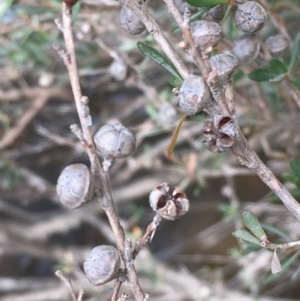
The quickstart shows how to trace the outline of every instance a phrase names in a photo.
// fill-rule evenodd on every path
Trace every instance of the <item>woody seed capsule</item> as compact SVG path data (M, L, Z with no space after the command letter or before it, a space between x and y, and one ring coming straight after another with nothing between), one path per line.
M120 267L120 257L118 251L113 246L107 245L100 245L93 249L88 257L85 261L83 266L86 275L89 281L95 286L103 284L108 282L116 278Z
M137 35L141 33L145 30L145 27L143 23L138 17L131 9L124 5L121 10L119 15L119 19L121 27L128 33L132 35Z
M179 91L179 106L184 110L187 115L193 115L203 110L209 105L211 101L211 97L210 92L207 86L202 77L195 75L190 75L184 82L181 87Z
M283 54L290 46L290 44L288 40L285 36L281 35L277 35L275 36L271 36L266 40L265 44L267 49L271 54L275 56L279 56Z
M195 42L200 49L202 50L206 50L207 48L216 46L219 42L223 39L224 35L221 28L217 23L209 21L203 20L199 21L191 22L190 26L191 32Z
M226 5L217 5L212 8L206 13L204 14L203 19L208 21L219 22L224 18L226 10Z
M83 164L73 164L68 166L63 170L58 179L56 189L57 193L62 204L66 207L70 209L74 209L82 205L91 199L93 194L93 183L89 169Z
M170 220L173 220L180 217L185 214L186 214L189 209L189 201L186 197L185 193L177 187L174 187L168 183L161 183L152 190L149 197L149 201L152 208L158 214L163 218Z
M254 60L257 56L259 52L260 46L259 42L255 35L250 34L246 34L242 36L241 36L234 41L233 43L233 47L232 49L233 53L241 63L249 63Z
M109 125L105 125L99 129L96 133L94 137L94 141L96 146L98 150L104 157L115 158L121 158L126 157L132 154L136 147L136 140L134 134L128 129L121 124L113 124Z
M239 65L238 61L234 55L230 54L220 54L213 56L210 60L210 64L212 68L216 68L219 80L224 82L230 79L234 71Z
M235 20L238 28L242 31L249 33L254 33L261 29L264 25L266 21L267 17L266 13L263 7L257 3L255 2L247 2L237 7L238 8L235 15Z

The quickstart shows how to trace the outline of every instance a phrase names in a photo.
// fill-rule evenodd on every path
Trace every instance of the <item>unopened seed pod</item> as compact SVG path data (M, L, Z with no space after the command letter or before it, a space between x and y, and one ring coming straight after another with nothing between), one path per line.
M195 75L190 75L184 82L181 87L178 94L179 98L179 106L184 110L187 115L193 115L201 111L207 107L211 102L211 97L209 89L204 81L202 77Z
M257 56L259 52L260 48L260 44L258 40L255 35L249 34L245 34L234 40L232 49L233 53L240 62L245 64L250 62L254 60Z
M290 43L288 39L285 36L281 35L277 35L275 36L271 36L266 40L265 44L267 49L270 53L271 54L275 56L279 56L283 54L284 54L285 51L289 49L290 45Z
M249 33L254 33L261 29L264 25L266 21L267 17L266 13L263 7L257 3L255 2L247 2L237 7L238 8L235 15L235 20L238 28L242 31Z
M85 260L83 265L84 271L89 281L95 286L103 284L108 282L116 278L118 274L120 267L120 257L118 251L113 246L107 245L101 245L94 248L91 252L86 260Z
M161 217L169 220L173 220L180 217L185 214L186 214L189 209L189 201L186 197L185 193L178 188L172 186L168 183L161 183L152 190L150 194L149 199L150 205L154 211L158 213Z
M123 29L128 33L132 35L136 35L142 33L145 29L145 27L143 23L139 18L131 9L124 5L120 11L119 18L120 24Z
M239 65L239 63L237 59L234 55L230 54L219 54L212 57L211 56L210 63L211 67L216 69L219 80L224 82L230 79L234 71Z
M226 11L226 5L217 5L212 8L206 13L204 14L203 19L208 21L219 22L224 18Z
M63 170L58 179L56 189L57 193L62 204L69 209L73 209L78 207L82 205L91 199L93 194L93 183L90 171L84 164L73 164L68 166Z
M191 23L190 26L191 32L195 42L200 49L205 50L209 48L209 47L213 47L215 46L223 39L224 35L221 28L217 23L209 21L203 20L199 20L201 21L196 21Z
M130 155L135 151L136 145L136 139L133 133L129 129L125 127L121 124L113 124L109 125L105 125L99 129L96 133L94 137L94 141L96 146L98 150L104 157L115 158L121 158L126 157Z

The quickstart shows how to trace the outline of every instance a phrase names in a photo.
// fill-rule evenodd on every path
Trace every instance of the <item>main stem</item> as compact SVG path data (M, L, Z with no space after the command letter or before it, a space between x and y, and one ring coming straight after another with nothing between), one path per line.
M115 208L110 185L109 177L108 173L105 173L99 160L93 140L92 131L91 127L87 127L85 124L85 117L82 108L84 104L82 102L82 94L80 86L79 76L76 59L75 47L72 30L72 7L64 3L63 4L63 9L62 13L63 23L63 32L66 46L70 61L67 65L72 89L78 114L80 120L83 136L87 144L86 150L90 160L91 164L99 174L102 183L103 193L106 199L104 203L104 208L111 226L113 232L116 238L116 241L122 257L124 260L124 250L125 234L120 222ZM134 266L126 271L129 279L129 285L137 301L144 301L144 296L138 280Z

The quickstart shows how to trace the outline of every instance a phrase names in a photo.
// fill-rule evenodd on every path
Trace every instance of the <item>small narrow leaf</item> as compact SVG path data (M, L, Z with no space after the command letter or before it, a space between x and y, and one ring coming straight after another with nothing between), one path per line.
M278 75L284 73L288 72L287 71L287 69L285 65L281 60L273 58L269 61L269 65L273 72L277 74Z
M144 54L151 59L163 67L169 72L176 77L182 80L182 78L181 76L175 67L169 59L154 48L144 43L140 42L138 42L137 45L138 49Z
M294 159L291 159L290 162L290 166L293 171L294 172L296 176L300 178L300 162Z
M260 240L258 239L248 231L245 229L239 229L234 232L231 234L235 237L244 241L252 243L260 246L261 244Z
M282 264L282 273L277 275L269 274L266 278L264 282L266 284L268 284L277 280L281 277L283 273L285 273L296 260L299 256L300 253L298 252L296 252L290 257Z
M293 71L292 70L296 65L299 58L300 42L300 33L298 33L295 38L291 52L291 56L289 68L289 71Z
M265 233L256 217L253 213L249 212L244 212L243 215L242 220L245 226L258 238L262 241L265 241L267 238Z
M205 7L203 8L198 12L192 15L190 19L190 22L193 22L201 18L202 16L203 15L213 7L214 6L208 6L210 7ZM179 25L176 25L172 27L171 30L172 33L176 30L180 28Z
M258 69L248 74L249 79L260 82L264 81L268 81L273 78L277 76L276 75L274 72L264 69Z
M271 266L271 273L274 274L279 274L282 270L281 264L278 256L277 253L276 249L275 249L272 257Z
M170 75L168 78L168 80L169 84L173 86L174 87L179 87L177 88L181 87L181 86L183 82L182 80L178 78L173 75Z
M187 116L187 114L184 114L177 126L174 132L169 145L167 153L168 158L171 158L173 151L174 150L178 135L183 123Z
M228 3L228 0L186 0L187 3L193 6L198 7L204 7L217 5L221 4L225 4Z
M280 74L275 77L274 78L269 80L271 82L280 82L285 78L287 74L285 73L281 73L283 74Z

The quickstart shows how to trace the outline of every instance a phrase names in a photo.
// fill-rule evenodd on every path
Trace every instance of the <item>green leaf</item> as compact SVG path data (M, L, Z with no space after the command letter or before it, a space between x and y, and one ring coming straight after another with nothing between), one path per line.
M268 284L277 280L287 271L296 260L299 256L300 252L296 252L282 264L282 271L281 273L276 275L270 274L266 277L264 283L267 284Z
M209 6L211 7L205 7L203 8L198 12L192 15L190 19L190 22L193 22L201 18L202 16L203 15L213 7L214 6ZM178 25L176 25L172 27L171 31L172 33L176 30L180 28Z
M266 235L259 222L254 214L250 212L244 212L243 215L242 220L245 226L258 238L262 241L265 241L266 239Z
M169 59L154 48L144 43L140 42L138 42L137 45L138 49L144 54L151 59L163 67L173 75L178 78L178 79L183 80L181 76L173 64Z
M258 239L247 230L245 229L239 229L234 232L231 234L235 237L244 241L252 243L260 246L261 245L261 241Z
M227 0L186 0L187 3L193 6L198 7L204 7L217 5L221 4L225 4L229 1Z
M276 75L274 72L264 69L258 69L248 74L249 79L260 82L264 81L268 81L273 78L277 76Z
M173 86L174 87L181 87L181 86L183 82L181 79L179 79L173 75L170 75L168 78L168 80L169 84Z
M281 73L283 74L280 74L275 77L274 78L269 80L271 82L280 82L285 78L287 74L285 73Z
M14 1L15 0L3 0L5 1L1 3L0 6L0 17L11 7Z
M81 8L81 1L78 1L72 8L72 19L73 21L77 20L79 12Z
M283 74L281 73L286 73L288 71L285 65L281 60L274 58L269 61L269 65L272 70L273 71L278 75Z
M185 120L187 116L187 114L184 114L177 126L174 132L169 145L167 153L168 158L171 158L173 151L174 150L178 135L183 123Z
M300 162L295 159L291 159L290 162L290 166L293 171L294 172L296 176L300 178Z
M300 42L300 34L299 32L296 36L294 41L293 44L291 52L291 56L289 68L289 71L293 71L292 70L296 65L299 58Z

